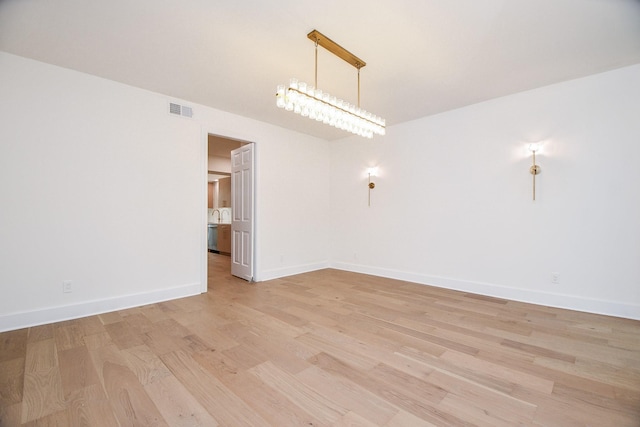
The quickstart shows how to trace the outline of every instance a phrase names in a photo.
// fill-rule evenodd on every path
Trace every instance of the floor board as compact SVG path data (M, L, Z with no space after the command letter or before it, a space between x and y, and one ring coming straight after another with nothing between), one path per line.
M70 425L93 426L404 426L640 426L640 322L516 302L359 274L328 269L254 284L230 276L228 256L209 253L209 293L197 296L0 334L0 426Z

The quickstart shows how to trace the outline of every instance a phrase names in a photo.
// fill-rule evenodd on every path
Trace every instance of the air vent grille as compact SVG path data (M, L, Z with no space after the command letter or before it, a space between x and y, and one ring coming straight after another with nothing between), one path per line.
M192 108L187 106L183 106L179 104L169 102L169 113L172 114L190 118L194 117L193 116L193 110Z
M192 118L193 114L193 111L191 107L186 106L182 106L182 115L186 117Z
M169 105L169 112L172 114L180 115L181 113L181 107L179 104L171 103Z

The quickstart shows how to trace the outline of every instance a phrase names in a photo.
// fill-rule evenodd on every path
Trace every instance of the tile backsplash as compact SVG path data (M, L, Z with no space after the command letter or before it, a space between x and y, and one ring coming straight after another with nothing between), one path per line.
M208 211L208 223L220 223L227 224L231 223L232 219L232 207L224 207L220 208L213 209L209 208Z

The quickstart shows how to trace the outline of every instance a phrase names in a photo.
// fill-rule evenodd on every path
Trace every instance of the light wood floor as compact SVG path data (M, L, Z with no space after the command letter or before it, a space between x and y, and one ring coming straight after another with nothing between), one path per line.
M203 295L96 316L0 334L0 426L110 426L446 426L465 425L500 426L640 426L640 322L524 304L347 272L325 270L252 285L228 275L229 258L210 253L210 292Z

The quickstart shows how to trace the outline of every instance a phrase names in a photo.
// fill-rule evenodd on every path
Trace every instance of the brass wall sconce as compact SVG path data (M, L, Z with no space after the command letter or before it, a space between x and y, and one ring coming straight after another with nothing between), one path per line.
M368 171L368 187L369 191L368 198L368 206L372 205L371 204L371 190L375 188L375 183L371 181L371 177L373 176L373 177L377 176L377 168L373 167L372 168L368 168L367 173Z
M531 143L528 148L532 153L532 166L528 169L532 175L533 179L533 188L532 186L533 194L533 201L537 200L536 199L536 177L541 171L540 166L536 164L536 152L540 152L540 144L536 143Z

